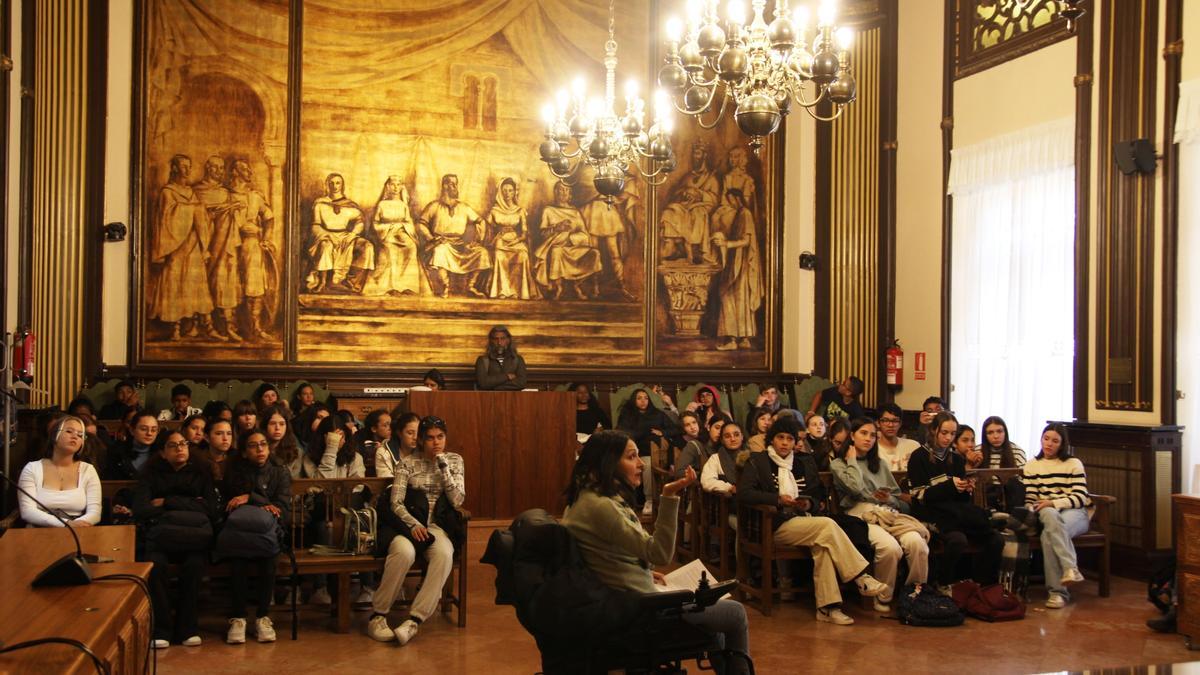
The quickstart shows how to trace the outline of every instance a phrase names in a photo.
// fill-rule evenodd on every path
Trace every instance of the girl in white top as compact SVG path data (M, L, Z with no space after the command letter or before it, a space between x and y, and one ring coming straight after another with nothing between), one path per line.
M739 454L743 452L744 436L742 428L734 422L728 422L722 427L718 449L708 458L702 469L701 484L702 490L733 496L736 492L739 470L737 465Z
M65 519L71 527L85 527L98 524L101 516L101 488L99 476L93 466L77 459L86 438L84 423L76 416L64 416L51 430L49 446L43 459L27 463L19 477L19 486ZM20 516L28 525L42 527L63 527L62 522L45 511L26 495L18 493Z
M394 477L396 473L396 467L416 451L418 442L418 430L420 417L414 413L410 412L402 414L394 421L393 426L395 432L390 439L376 447L375 464L376 476L381 478Z

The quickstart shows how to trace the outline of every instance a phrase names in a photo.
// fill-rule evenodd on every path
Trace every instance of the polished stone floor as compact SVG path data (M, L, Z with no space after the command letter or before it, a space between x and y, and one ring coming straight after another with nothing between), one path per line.
M942 629L907 627L855 606L848 610L858 623L844 627L814 622L811 595L801 593L797 601L783 605L769 618L750 610L751 650L759 673L877 673L886 671L924 673L1027 673L1172 663L1196 660L1180 636L1152 634L1142 623L1156 611L1146 600L1145 583L1116 578L1111 598L1099 599L1095 582L1081 583L1073 603L1063 610L1042 609L1043 590L1032 588L1030 610L1023 621L993 624L969 620L961 627ZM280 640L273 644L224 645L221 608L210 602L202 618L203 645L195 648L173 646L159 654L159 667L163 673L301 673L322 671L458 673L529 674L538 671L540 660L532 639L518 624L512 608L493 605L494 568L478 563L491 527L472 525L470 547L468 628L460 629L442 615L429 620L415 639L405 647L375 642L363 634L369 612L357 612L354 633L343 635L327 631L327 615L317 608L302 609L300 640L291 642L287 614L280 609L274 615ZM402 620L405 609L393 613L392 625Z

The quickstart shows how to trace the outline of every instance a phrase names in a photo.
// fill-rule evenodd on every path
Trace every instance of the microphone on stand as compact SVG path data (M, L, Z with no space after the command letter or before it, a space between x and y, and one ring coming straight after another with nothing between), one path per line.
M87 561L96 562L100 560L97 556L83 553L78 535L65 519L47 507L0 470L0 477L30 499L45 511L61 522L74 538L76 552L67 554L53 562L35 577L31 585L35 587L49 587L91 584L92 575Z

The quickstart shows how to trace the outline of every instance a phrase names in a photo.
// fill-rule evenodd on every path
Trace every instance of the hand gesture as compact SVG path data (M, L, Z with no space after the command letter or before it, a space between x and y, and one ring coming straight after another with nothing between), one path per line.
M91 527L92 523L86 521L78 520L68 520L67 523L72 528L76 528Z
M955 477L953 481L956 488L959 492L969 492L972 486L970 481L967 479L962 479Z
M1039 512L1044 509L1049 508L1054 508L1053 502L1049 500L1042 500L1034 504L1033 509L1035 512Z
M756 397L754 407L762 407L766 402L766 395L761 393Z
M697 481L697 475L693 467L689 466L686 469L683 477L667 484L662 488L662 496L675 496Z
M226 507L226 511L231 511L247 503L249 499L249 494L243 494L234 497L229 500Z
M418 542L424 542L430 538L430 535L428 531L425 527L419 525L412 528L411 533L414 540Z
M874 499L879 502L884 503L890 502L891 494L889 490L882 488L878 488L873 494Z

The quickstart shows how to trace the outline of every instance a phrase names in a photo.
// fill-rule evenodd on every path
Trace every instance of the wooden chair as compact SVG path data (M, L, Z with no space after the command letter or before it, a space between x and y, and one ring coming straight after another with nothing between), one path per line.
M703 512L704 504L701 490L698 482L689 486L682 496L678 518L676 541L676 558L681 564L697 559L704 560L708 547L705 528L703 526Z
M808 547L793 547L777 545L774 540L773 516L778 512L777 507L764 505L749 505L737 503L736 558L738 589L745 604L756 604L764 616L770 616L776 597L780 592L774 583L773 574L775 561L812 559ZM752 581L750 556L756 556L760 563L760 584L756 586Z
M718 553L718 568L716 572L719 580L729 580L735 571L736 563L734 554L737 535L730 523L730 515L736 513L732 496L700 490L700 538L704 545L701 551L706 563L710 548L715 542Z

